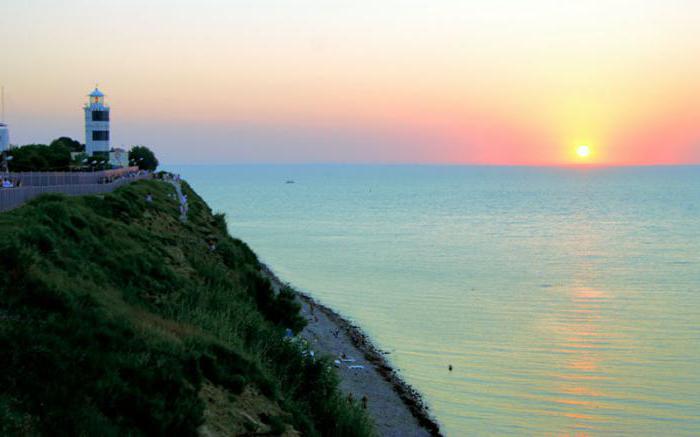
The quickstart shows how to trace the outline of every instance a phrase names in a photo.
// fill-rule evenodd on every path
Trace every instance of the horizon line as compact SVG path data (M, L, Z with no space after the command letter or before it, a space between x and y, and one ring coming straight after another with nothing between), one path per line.
M574 168L578 169L593 168L597 169L614 167L619 168L662 167L700 167L700 162L694 163L674 163L670 164L666 163L652 164L614 164L592 163L545 164L501 164L479 163L405 162L331 162L293 162L289 163L279 162L241 162L219 163L161 163L160 166L261 166L312 166L316 165L321 166L424 166L447 167L496 167L551 168Z

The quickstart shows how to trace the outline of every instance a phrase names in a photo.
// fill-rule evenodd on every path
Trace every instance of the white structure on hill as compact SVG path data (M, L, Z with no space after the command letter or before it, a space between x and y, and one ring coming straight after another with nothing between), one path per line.
M3 151L9 150L9 129L6 123L0 122L0 152L5 152Z
M110 112L110 108L104 104L104 94L96 87L93 92L89 94L89 103L84 106L85 116L85 151L90 156L97 152L110 152L110 132L109 128Z
M109 158L109 164L115 167L128 167L129 165L128 151L122 148L115 148L110 151Z
M0 87L0 105L1 109L0 116L0 153L10 149L9 136L9 129L8 125L4 121L5 116L4 93L4 87Z

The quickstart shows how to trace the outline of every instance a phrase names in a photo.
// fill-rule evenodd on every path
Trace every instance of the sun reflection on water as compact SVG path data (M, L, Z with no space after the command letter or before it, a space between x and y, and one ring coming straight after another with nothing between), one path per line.
M557 405L554 412L569 420L566 433L576 430L576 435L587 435L582 430L595 430L595 424L606 420L605 415L601 413L610 408L603 400L609 396L599 385L601 381L610 379L610 374L605 370L607 346L615 336L612 332L607 331L604 316L605 306L609 304L611 299L610 295L603 291L583 287L571 289L568 301L570 305L566 310L557 312L546 328L551 335L554 346L564 357L558 365L558 371L552 374L553 386L550 391L557 394L550 401Z

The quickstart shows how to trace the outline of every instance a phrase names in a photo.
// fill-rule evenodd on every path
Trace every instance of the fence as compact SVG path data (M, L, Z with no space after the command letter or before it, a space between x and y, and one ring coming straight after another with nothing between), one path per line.
M9 210L20 206L26 202L42 194L49 193L62 193L68 195L84 195L105 193L110 192L119 187L133 181L150 177L149 173L144 173L120 178L108 183L90 183L80 182L72 184L42 185L30 185L28 186L23 183L22 187L0 189L0 212ZM102 175L101 177L119 177L113 175L109 176ZM39 179L37 180L42 182L46 179ZM62 179L65 181L74 179Z
M14 183L21 182L21 186L25 187L30 186L55 186L85 184L94 184L136 173L139 171L138 167L127 167L123 168L91 172L13 172L0 174L0 178L10 179Z

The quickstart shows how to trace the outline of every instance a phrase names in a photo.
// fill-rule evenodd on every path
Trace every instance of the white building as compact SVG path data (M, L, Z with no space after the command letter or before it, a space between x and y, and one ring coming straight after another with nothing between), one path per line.
M9 128L7 124L2 122L0 122L0 152L3 152L9 150L10 146L9 139Z
M1 111L0 120L0 152L8 151L10 147L9 131L9 127L5 122L5 106L4 91L4 87L0 87L0 107Z
M110 152L110 132L109 128L110 112L110 108L104 104L104 95L99 89L95 88L93 92L89 94L89 103L84 106L85 116L85 145L86 153L90 156L97 152Z
M110 151L109 158L109 164L115 167L128 167L129 165L128 151L122 148L115 148Z

